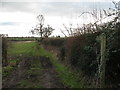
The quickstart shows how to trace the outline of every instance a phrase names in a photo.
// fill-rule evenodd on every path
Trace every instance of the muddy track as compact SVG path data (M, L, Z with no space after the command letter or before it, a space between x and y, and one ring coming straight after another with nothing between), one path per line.
M20 80L25 78L25 73L27 69L30 64L30 62L28 62L28 59L30 58L24 58L20 59L22 60L18 65L16 69L14 70L10 76L8 76L4 81L3 79L2 87L5 88L13 88L18 84Z
M37 76L30 78L33 79L33 78L38 80L35 81L39 80L38 81L37 83L40 83L43 87L48 88L64 88L64 86L59 77L58 78L58 74L55 70L55 68L50 61L51 60L47 57L24 57L20 63L18 65L17 69L13 71L13 73L8 77L4 80L3 81L3 88L14 88L18 87L19 82L22 80L26 79L28 76L24 73L26 72L29 67L30 69L31 64L33 63L30 63L34 61L32 60L39 60L41 65L42 65L43 69L41 73L41 75L37 75Z
M61 82L61 81L58 76L57 71L56 73L55 68L50 61L51 60L47 57L42 57L41 62L42 65L44 69L42 73L44 74L40 77L42 79L42 83L44 87L49 88L64 88L64 86Z

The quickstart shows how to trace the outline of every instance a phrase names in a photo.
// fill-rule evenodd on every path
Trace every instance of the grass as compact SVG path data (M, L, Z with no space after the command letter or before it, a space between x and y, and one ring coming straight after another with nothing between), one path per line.
M15 47L13 48L10 47L8 50L8 54L17 55L21 54L25 54L26 56L26 54L31 55L33 51L32 51L35 45L35 43L21 43L23 42L19 43L21 42L12 44L12 47Z
M15 67L16 65L17 67L17 63L21 60L17 59L13 59L15 60L9 60L9 66Z
M85 88L86 86L82 83L84 82L80 82L80 77L77 73L73 72L67 67L62 64L58 61L57 57L55 57L52 53L47 51L43 48L41 46L41 52L43 56L47 56L48 57L52 60L51 61L55 67L57 72L58 72L59 77L61 78L65 86L69 87L70 88Z
M11 73L15 68L17 65L17 63L21 60L16 59L14 60L9 60L9 64L6 66L2 68L2 74L3 78L4 78L11 74Z
M62 64L56 59L54 58L56 57L52 57L52 59L51 59L53 63L56 67L56 70L59 74L60 79L61 78L65 85L71 88L83 88L86 86L81 82L80 81L80 76L76 73L71 71L70 68L67 67Z
M6 39L16 41L34 41L35 39L36 38L28 37L30 38L22 37L9 37Z
M11 74L11 72L15 69L11 66L5 66L7 67L3 67L2 70L2 77L4 78Z
M70 87L71 88L84 88L84 84L83 86L81 82L80 84L79 78L81 77L77 76L78 75L74 73L69 70L70 69L61 64L57 61L53 61L54 65L56 66L56 70L57 70L59 74L59 78L60 76L66 86Z
M8 54L11 55L18 55L31 57L34 56L38 57L36 56L40 56L46 53L44 52L42 47L41 49L38 44L35 42L16 42L18 43L13 43L12 45L12 49L11 46L8 50ZM17 87L32 88L42 88L42 87L38 79L37 80L37 76L41 76L41 73L43 69L41 65L40 60L34 60L30 61L30 63L31 64L29 68L27 69L25 74L27 74L25 75L29 77L25 79L20 81L18 86ZM13 65L17 62L15 60L10 63L12 65Z
M8 54L11 55L24 55L27 56L25 55L32 56L40 56L45 54L45 51L44 53L43 48L39 48L39 45L35 42L20 42L12 44L12 47L15 47L13 48L10 47L8 50ZM42 52L42 53L41 54L41 52Z
M9 49L8 53L9 51L9 54L18 55L22 54L23 55L38 56L45 56L50 58L51 60L51 61L55 67L57 72L58 72L59 77L60 77L63 82L65 86L72 88L83 88L85 87L84 84L83 85L80 81L80 77L75 73L70 71L70 69L59 62L57 58L50 52L46 51L43 47L38 45L38 43L34 42L31 42L27 43L17 43L13 44L13 47L15 48ZM35 61L33 62L31 67L27 72L27 74L32 75L37 75L39 74L40 76L40 70L41 72L42 68L38 62L37 60L33 60ZM27 80L23 80L20 82L20 86L27 87L42 87L37 84L37 83L35 84L30 81L30 79L25 79Z
M32 80L21 80L20 84L19 82L20 86L20 87L29 88L44 88L38 84L40 83L34 83L30 81Z

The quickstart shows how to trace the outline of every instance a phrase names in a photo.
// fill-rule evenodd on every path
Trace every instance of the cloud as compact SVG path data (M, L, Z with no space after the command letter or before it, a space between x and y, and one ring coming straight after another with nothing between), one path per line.
M0 22L0 25L15 25L19 23L13 22Z
M14 1L16 2L12 2L11 0L4 0L4 2L0 3L0 33L7 33L11 35L12 36L25 36L29 35L29 31L32 30L30 29L36 25L36 16L39 14L43 14L45 17L45 22L46 24L50 24L54 29L57 29L54 31L54 35L58 34L59 36L60 32L59 28L61 28L63 23L66 23L64 24L71 22L76 23L74 24L80 23L86 21L88 21L92 18L88 18L84 17L84 20L79 18L78 20L78 17L82 12L87 11L91 11L94 9L107 9L110 7L112 7L112 3L110 2L102 2L105 0L97 0L94 2L91 1L93 0L81 0L81 2L55 2L52 0L53 2L28 2L31 0L25 2L21 0L21 2L17 2L17 0Z
M2 2L107 2L112 1L112 0L2 0ZM120 1L118 0L113 0L115 1Z
M96 8L99 9L108 8L112 6L112 3L110 2L3 2L1 7L0 10L0 11L5 12L28 12L38 14L43 14L49 16L49 15L54 16L67 16L76 13L76 14L87 10L88 11L92 10Z

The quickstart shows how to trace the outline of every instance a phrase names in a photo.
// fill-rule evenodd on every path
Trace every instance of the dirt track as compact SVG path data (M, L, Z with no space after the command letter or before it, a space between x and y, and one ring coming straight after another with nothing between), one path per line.
M41 76L42 82L44 87L49 88L63 88L64 86L60 81L60 79L58 77L57 72L56 72L54 67L50 61L49 58L43 57L45 59L41 59L41 63L44 69L42 73L44 74Z
M38 74L37 76L33 76L29 78L32 79L36 80L35 81L35 83L39 83L40 85L41 86L45 88L64 88L64 86L61 81L59 77L58 76L57 72L56 72L54 67L50 61L49 58L45 57L25 57L27 58L23 58L21 62L19 63L17 69L16 67L16 71L15 69L12 74L4 80L3 81L3 88L14 88L18 87L16 88L20 87L19 84L20 81L28 78L29 76L25 74L28 68L30 68L31 64L33 63L30 63L34 61L32 60L39 60L41 65L42 65L43 69L40 75ZM23 86L22 88L24 88Z

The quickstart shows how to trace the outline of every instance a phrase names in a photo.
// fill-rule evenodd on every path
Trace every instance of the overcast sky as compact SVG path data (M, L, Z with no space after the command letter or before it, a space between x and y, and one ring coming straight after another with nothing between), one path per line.
M78 16L83 12L87 11L91 11L94 9L101 10L103 9L108 10L109 7L113 7L112 0L66 0L66 3L65 0L0 0L0 34L7 34L10 36L31 36L31 34L29 32L37 23L36 15L43 14L45 18L45 25L50 24L48 25L52 26L55 30L52 35L57 36L55 35L59 35L63 36L59 28L64 29L62 25L63 23L67 25L68 25L71 23L75 25L85 23L92 21L92 19L87 15L80 17ZM117 2L120 0L113 0Z

